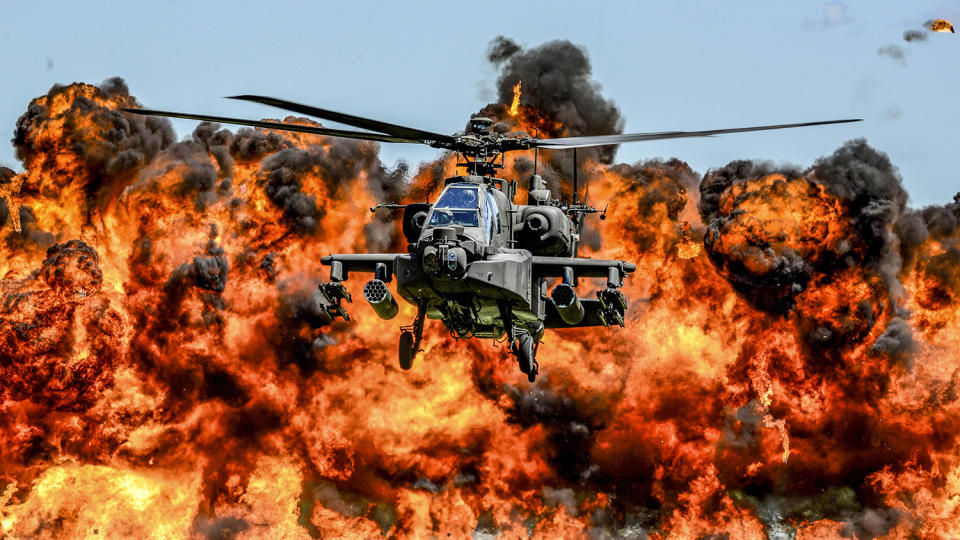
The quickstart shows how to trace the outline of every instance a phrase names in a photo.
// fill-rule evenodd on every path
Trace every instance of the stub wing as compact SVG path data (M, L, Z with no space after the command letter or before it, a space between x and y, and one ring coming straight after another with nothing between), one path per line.
M610 277L611 269L615 269L621 278L625 275L631 273L636 270L636 264L618 260L607 260L579 258L533 256L533 275L540 277L563 277L565 268L572 268L576 277Z
M385 264L385 272L392 273L397 257L407 255L404 253L378 253L374 254L333 254L321 258L321 264L331 267L330 281L342 281L348 278L350 272L357 272L376 273L378 264Z
M533 261L533 275L537 277L561 277L566 281L581 277L592 278L607 278L607 288L596 293L597 299L578 299L579 304L583 307L583 317L577 322L568 322L562 315L553 298L547 299L544 323L547 328L567 328L609 326L613 324L623 326L626 307L626 301L619 289L622 285L624 276L636 270L636 265L625 261L559 257L546 257L534 256Z
M321 257L321 264L331 267L329 282L321 283L318 288L320 293L319 304L322 315L327 322L332 322L337 316L349 321L349 317L341 301L353 302L351 296L342 282L348 278L350 272L360 272L375 273L379 278L389 282L389 277L394 271L396 258L404 254L394 253L383 253L381 254L337 254Z

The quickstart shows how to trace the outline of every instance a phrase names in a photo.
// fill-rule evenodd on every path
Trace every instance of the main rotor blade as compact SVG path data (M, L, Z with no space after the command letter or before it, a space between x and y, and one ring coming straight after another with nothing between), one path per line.
M626 142L695 137L701 137L724 134L791 128L831 124L855 122L861 121L863 119L845 119L837 120L749 127L688 132L680 131L644 133L561 138L547 139L533 139L529 147L535 147L553 149L566 149L619 144Z
M450 136L351 115L265 96L249 95L237 95L228 98L260 103L344 124L363 129L385 133L392 136L420 141L453 143L455 139Z
M270 121L260 121L213 116L143 109L121 108L126 112L143 115L171 117L250 126L263 128L314 134L340 137L381 142L410 143L422 144L421 140L397 137L375 133L366 133L362 132L282 123Z

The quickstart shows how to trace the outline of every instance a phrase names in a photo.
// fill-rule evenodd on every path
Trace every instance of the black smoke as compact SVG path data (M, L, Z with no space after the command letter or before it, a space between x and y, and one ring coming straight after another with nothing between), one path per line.
M76 83L68 86L54 85L46 95L33 100L17 121L13 141L17 158L29 169L47 173L42 175L31 175L24 187L25 192L35 193L45 189L57 190L70 184L79 185L94 199L109 197L162 150L174 142L174 131L166 118L135 115L119 111L118 107L139 107L139 103L130 94L125 82L119 78L111 78L97 87ZM68 102L70 106L59 110L54 103ZM35 177L48 184L38 185L32 182Z

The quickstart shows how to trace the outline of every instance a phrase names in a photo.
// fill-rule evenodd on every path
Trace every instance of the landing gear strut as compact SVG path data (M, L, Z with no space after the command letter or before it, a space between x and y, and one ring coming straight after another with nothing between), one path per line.
M399 338L398 351L399 361L400 367L404 370L408 370L412 367L413 361L420 349L422 338L427 305L427 299L421 299L418 308L418 313L412 325L403 327Z

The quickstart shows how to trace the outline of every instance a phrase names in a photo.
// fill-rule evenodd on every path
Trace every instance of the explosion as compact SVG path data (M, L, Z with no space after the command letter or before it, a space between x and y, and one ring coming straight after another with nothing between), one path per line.
M929 22L927 26L931 31L941 33L955 33L952 23L947 20L943 19L937 19Z
M24 172L0 178L0 435L0 536L18 538L582 537L830 537L960 537L960 194L947 205L911 210L899 174L886 156L859 139L803 169L738 160L700 175L678 159L615 164L613 147L584 151L579 165L593 201L608 204L606 221L592 220L583 234L584 255L637 262L625 290L630 302L626 330L584 329L549 332L539 354L541 377L531 385L505 352L482 340L454 341L436 324L427 324L422 355L409 372L396 365L397 327L355 304L351 320L328 324L319 311L317 284L328 277L318 261L327 253L405 250L396 216L367 212L377 202L415 202L430 196L456 167L450 154L411 173L405 165L386 169L374 143L260 129L227 130L206 122L178 142L167 120L117 112L139 104L120 79L56 87L32 101L18 122L13 143ZM490 59L500 70L498 101L482 110L500 132L571 136L621 132L623 121L615 105L598 93L585 51L561 40L528 50L503 37L491 44ZM568 153L541 151L537 169L558 196L571 199L572 164ZM503 177L524 180L533 172L533 156L507 155ZM414 307L402 305L398 321L413 320ZM359 297L363 280L349 280L350 293ZM526 80L527 105L513 100Z

